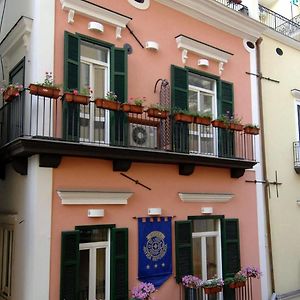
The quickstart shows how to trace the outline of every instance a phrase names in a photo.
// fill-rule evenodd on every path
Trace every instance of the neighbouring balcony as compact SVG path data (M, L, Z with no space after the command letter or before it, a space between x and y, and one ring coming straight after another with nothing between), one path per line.
M97 107L93 101L86 105L66 102L62 97L55 99L33 95L26 90L10 102L4 104L0 111L0 163L2 167L8 162L18 160L15 164L21 168L20 174L26 173L25 167L29 156L36 154L40 154L40 165L54 167L59 165L61 156L69 156L92 157L113 160L113 171L125 171L129 169L132 162L140 162L178 164L180 175L188 175L192 174L196 165L226 168L230 169L232 177L237 178L243 175L245 169L251 168L256 164L255 157L255 137L242 131L236 131L191 123L175 122L172 116L162 119L154 117L149 117L145 110L142 114L126 113L122 111L111 111Z
M218 2L229 8L241 13L247 15L249 14L248 9L248 7L240 3L237 3L240 1L228 0L215 0Z
M298 141L297 141L293 143L293 147L294 161L294 168L297 174L300 174L300 142Z

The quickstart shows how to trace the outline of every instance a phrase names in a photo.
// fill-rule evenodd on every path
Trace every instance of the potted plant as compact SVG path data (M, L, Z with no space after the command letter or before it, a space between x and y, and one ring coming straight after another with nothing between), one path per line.
M201 280L199 277L191 275L187 275L183 277L182 278L182 283L185 289L185 300L192 300L196 299L197 295L196 296L197 291L201 286L202 281Z
M244 132L248 134L257 135L259 134L259 130L260 130L258 125L252 124L248 124L244 125Z
M222 115L221 115L217 118L212 121L211 122L212 126L218 128L227 129L228 127L229 122L229 118L228 115L224 114Z
M83 88L79 91L76 89L72 90L72 92L65 92L63 96L63 99L67 102L72 102L80 104L86 105L89 103L90 95L92 92L90 88L88 87L84 88Z
M23 89L23 85L17 83L15 84L7 84L3 86L0 90L1 91L3 96L3 100L6 102L10 102L16 97L20 95L20 91Z
M153 284L151 283L147 283L141 282L138 286L134 287L132 291L132 298L129 300L148 300L152 299L151 296L151 294L155 292L156 290Z
M110 91L108 92L107 92L105 97L104 99L100 99L100 98L95 99L95 103L98 108L100 108L112 110L116 111L120 110L121 105L120 102L117 101L117 96L114 92Z
M205 293L208 294L215 294L222 291L223 285L224 287L224 282L222 278L219 278L216 276L211 279L209 279L205 281L203 281L201 285L204 290Z
M52 72L46 72L45 75L45 79L43 83L39 83L31 84L30 85L29 84L30 94L47 97L51 98L56 99L59 97L60 88L60 84L56 84L54 81L53 77Z
M260 278L262 274L260 270L257 268L252 266L248 266L246 267L241 270L243 273L244 274L249 278L255 278L259 279Z
M165 106L160 104L151 104L147 111L148 117L158 118L162 119L166 119L168 116L169 109Z
M212 117L211 113L202 113L196 112L194 116L194 123L208 126L209 125L211 124Z
M247 277L246 272L245 274L242 270L238 272L237 272L234 277L230 278L228 278L225 280L225 284L228 285L229 285L230 288L234 288L233 289L242 287L246 285Z
M235 131L242 131L243 129L243 125L241 123L242 119L238 117L237 117L234 115L232 115L229 119L229 121L228 128Z
M146 98L144 97L139 97L135 98L130 98L128 103L123 103L121 106L123 111L129 113L131 113L142 114L144 109L143 104L146 100Z
M193 113L189 111L189 110L177 108L174 108L173 111L174 120L177 122L192 123L194 119Z

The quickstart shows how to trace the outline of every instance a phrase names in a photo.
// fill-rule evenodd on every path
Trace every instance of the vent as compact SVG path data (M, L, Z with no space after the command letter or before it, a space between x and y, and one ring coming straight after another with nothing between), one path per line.
M157 148L157 128L152 126L147 126L134 124L130 124L129 127L129 145L132 146L136 147L153 148Z

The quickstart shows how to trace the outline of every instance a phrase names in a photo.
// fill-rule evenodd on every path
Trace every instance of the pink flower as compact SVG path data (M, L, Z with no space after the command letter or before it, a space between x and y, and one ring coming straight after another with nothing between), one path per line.
M74 95L78 95L78 90L76 89L74 89L73 92Z

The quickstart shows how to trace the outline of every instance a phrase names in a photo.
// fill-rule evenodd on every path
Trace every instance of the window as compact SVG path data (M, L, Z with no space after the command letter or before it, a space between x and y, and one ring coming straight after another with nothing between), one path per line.
M91 143L101 143L124 144L125 132L124 117L113 118L119 112L109 112L95 107L93 100L98 97L103 97L109 91L114 91L118 98L119 102L127 102L127 52L125 49L117 48L112 44L87 37L82 35L65 32L65 53L64 76L64 90L71 90L90 87L93 92L91 98L91 102L87 106L71 103L64 103L64 122L63 127L64 137L69 140ZM124 134L117 134L120 132Z
M113 225L98 225L96 226L78 226L75 231L63 232L62 237L61 270L61 292L60 299L78 300L117 300L115 299L125 300L128 294L128 230L125 228L114 228Z
M213 216L209 217L191 217L186 221L179 221L175 222L175 237L176 259L176 276L177 282L181 282L181 279L184 275L193 274L203 279L207 279L211 278L216 274L221 277L226 278L233 276L240 268L239 236L238 223L238 219L226 219L222 216ZM217 295L213 299L211 295L209 299L219 300L223 299L230 300L235 300L234 290L225 287L222 294ZM200 300L207 300L206 294L200 294Z
M10 298L11 294L12 267L13 247L14 236L13 225L1 224L0 227L0 295L4 298Z

